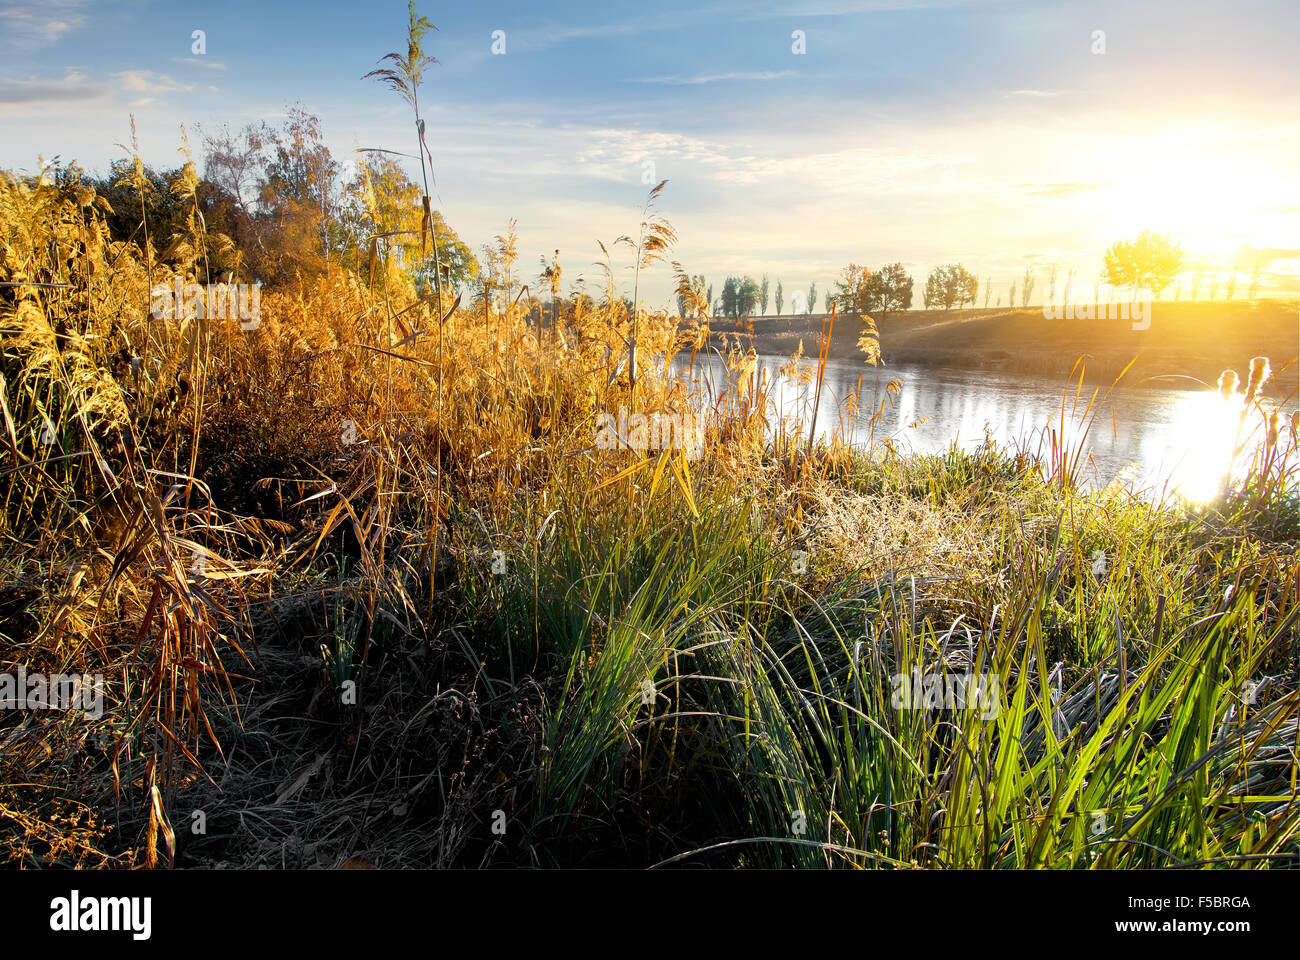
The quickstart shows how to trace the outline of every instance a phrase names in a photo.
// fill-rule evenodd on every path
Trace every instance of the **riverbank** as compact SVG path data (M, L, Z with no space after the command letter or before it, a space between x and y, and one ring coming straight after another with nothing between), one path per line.
M266 290L257 329L140 312L161 270L145 249L104 242L103 207L78 184L0 182L0 229L28 244L22 271L0 265L0 409L0 733L0 863L16 868L602 867L1157 868L1294 866L1300 856L1296 758L1300 503L1295 462L1300 423L1275 424L1260 452L1243 451L1233 483L1203 505L1157 502L1079 483L1090 465L1078 430L1061 430L1042 455L990 443L913 455L772 431L772 396L759 384L704 404L672 370L672 350L692 333L661 313L641 313L634 333L650 357L633 381L619 359L633 332L621 300L575 312L563 336L541 339L519 304L438 314L387 257L376 280L339 269L297 290ZM631 426L621 447L603 441L617 410L676 415L703 408L702 444L650 444ZM89 709L47 710L55 675L93 678ZM951 429L962 422L964 403L933 414ZM822 376L823 411L846 392ZM1253 385L1230 408L1253 410Z
M1150 327L1136 331L1128 320L1048 320L1040 308L912 311L877 319L884 363L999 370L1050 377L1066 378L1082 357L1087 381L1111 383L1133 362L1122 382L1131 386L1189 389L1200 383L1213 385L1224 368L1241 370L1242 357L1269 356L1275 370L1271 394L1282 399L1297 389L1297 356L1300 339L1300 307L1294 299L1220 302L1157 302L1152 305ZM805 354L816 355L821 318L753 318L752 331L743 324L714 323L716 342L724 332L760 354L790 355L802 340ZM837 318L828 358L857 361L863 357L857 343L864 327L857 317Z

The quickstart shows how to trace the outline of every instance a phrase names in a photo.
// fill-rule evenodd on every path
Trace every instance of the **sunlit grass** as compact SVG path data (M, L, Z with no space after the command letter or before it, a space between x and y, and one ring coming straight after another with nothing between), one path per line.
M377 235L369 264L342 264L263 296L261 324L148 316L149 290L177 276L208 282L207 252L221 243L195 214L161 254L142 211L138 243L110 238L100 197L74 175L0 181L0 473L1 667L104 674L109 708L101 721L0 716L0 848L13 863L124 866L230 860L284 866L311 862L295 828L311 834L316 862L441 866L593 863L902 868L1294 867L1300 854L1297 794L1297 428L1259 402L1267 363L1256 357L1241 393L1230 379L1186 425L1199 440L1178 500L1082 485L1082 445L1099 406L1073 379L1042 455L992 446L911 456L884 442L853 448L846 421L882 415L847 402L834 413L842 428L817 435L832 324L787 367L810 401L788 417L752 352L711 334L708 304L676 263L684 320L638 303L640 272L663 267L676 233L652 207L671 194L652 189L625 265L609 252L601 297L557 296L544 325L514 296L465 305L439 282L418 285ZM620 409L704 419L701 453L596 444L598 416ZM995 677L998 708L900 708L892 696L899 674ZM385 78L418 110L418 18L406 67ZM177 822L201 805L225 820L211 838L188 838ZM501 290L515 290L514 235L506 231L492 265ZM175 188L198 211L191 167Z

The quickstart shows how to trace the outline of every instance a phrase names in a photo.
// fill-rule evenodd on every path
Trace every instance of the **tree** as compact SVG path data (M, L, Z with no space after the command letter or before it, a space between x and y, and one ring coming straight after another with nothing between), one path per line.
M746 276L741 280L738 288L736 305L738 313L745 316L750 316L759 304L761 293L759 286L752 278Z
M808 302L807 313L811 315L814 312L816 303L818 296L817 285L815 281L813 281L810 286L808 298Z
M397 255L398 265L419 285L426 283L437 286L433 275L434 263L421 241L422 207L420 188L406 173L403 167L389 157L370 153L359 161L356 175L346 188L337 230L340 245L354 252L353 261L364 275L367 271L369 238L388 232L387 244ZM431 214L429 230L441 255L442 281L456 290L474 284L479 275L479 263L468 247L445 221L440 211L434 210Z
M869 287L872 276L869 268L851 263L841 271L841 277L836 281L834 292L827 295L828 309L831 302L835 303L842 312L849 312L869 316Z
M1021 304L1022 308L1028 307L1029 302L1034 285L1034 279L1031 268L1027 266L1022 280L1021 291Z
M911 308L914 283L913 279L906 271L901 262L895 262L884 267L872 275L868 284L868 309L873 314L887 315L893 312L900 312Z
M1175 278L1182 266L1184 254L1180 245L1172 242L1168 236L1149 231L1144 231L1132 242L1118 241L1105 254L1105 275L1109 283L1117 287L1131 286L1134 290L1149 289L1158 296Z
M326 260L336 259L348 249L346 192L339 178L340 168L323 141L319 120L300 105L291 106L281 129L262 123L248 126L234 134L226 127L211 133L203 132L205 177L222 193L225 220L240 255L253 274L274 285L324 272Z
M913 281L901 263L890 264L875 273L863 266L851 263L842 272L834 293L828 300L834 299L840 310L864 316L882 315L907 309L911 307Z
M945 280L944 268L934 268L928 275L924 295L924 306L929 310L944 304Z
M988 309L992 291L991 277L986 277L985 286L984 301L983 305L986 310Z
M299 104L290 108L283 130L275 132L270 139L271 154L261 186L261 205L279 227L290 219L309 223L318 237L317 251L323 260L329 257L329 222L338 215L335 208L339 198L339 166L324 143L319 119Z
M100 179L87 177L86 180L112 209L105 215L110 235L114 241L134 242L144 252L146 235L139 227L144 218L148 224L148 239L154 246L164 246L168 238L182 230L185 222L184 204L172 191L171 186L182 173L181 168L163 172L142 164L137 180L132 159L112 161L107 177Z
M765 316L769 301L769 281L767 275L763 273L759 287L759 300L761 307L761 315Z
M752 313L759 301L760 293L759 287L752 278L729 276L725 281L720 299L722 313L735 320Z
M253 215L250 205L257 197L262 169L265 161L264 151L274 135L264 120L233 133L225 126L209 134L202 126L198 127L204 146L204 173L206 178L228 193L247 217Z
M778 278L776 285L775 292L775 307L777 316L781 315L784 303L784 297L782 283Z
M929 308L941 305L946 311L954 306L961 306L968 302L974 303L978 292L978 280L960 264L951 264L934 268L927 278L925 294L925 306Z
M725 281L720 294L719 305L724 316L736 319L738 315L737 305L740 282L736 277L728 276Z

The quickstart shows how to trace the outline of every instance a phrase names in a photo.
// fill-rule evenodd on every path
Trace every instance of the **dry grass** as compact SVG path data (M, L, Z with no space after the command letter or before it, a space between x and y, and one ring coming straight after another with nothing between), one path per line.
M654 863L717 843L712 863L1154 866L1149 842L1095 859L1052 779L1061 763L1079 763L1079 804L1107 802L1132 833L1218 863L1241 851L1263 863L1295 856L1296 567L1296 478L1278 457L1202 516L1075 490L1063 472L1046 485L1026 458L991 451L937 458L861 457L774 417L770 384L734 340L720 349L732 388L708 391L669 372L679 355L692 369L709 342L709 316L695 297L686 322L623 300L611 258L604 297L558 300L549 324L530 323L518 298L511 236L498 247L492 280L507 297L470 309L441 287L421 297L378 236L364 270L333 263L323 277L263 295L260 327L243 331L236 320L150 317L150 289L179 275L206 284L208 252L222 245L198 217L191 169L175 185L196 206L183 237L112 243L102 202L76 176L0 181L0 420L1 668L104 675L104 716L12 711L0 717L0 855L18 865L376 867ZM850 620L880 667L985 653L1020 692L1014 726L965 730L1003 786L997 812L976 809L975 774L940 725L891 715L851 643ZM704 453L598 449L596 416L619 410L705 416ZM1041 699L1053 660L1066 663L1076 741L1047 736ZM675 236L651 205L630 245L636 271L655 268ZM772 837L795 803L827 832L793 853ZM1268 675L1268 698L1247 720L1229 704L1233 682ZM1222 657L1224 677L1198 677L1167 645L1176 632L1195 655ZM1144 767L1112 729L1138 729L1167 765ZM814 365L795 356L790 372L819 383L833 336L827 323ZM1124 575L1102 580L1087 571L1099 548ZM1140 703L1126 691L1138 681L1173 698ZM791 573L795 549L814 558L807 573ZM1198 714L1167 706L1196 694ZM1024 755L994 749L1024 737ZM1113 785L1117 763L1139 772ZM1171 769L1168 791L1145 792Z

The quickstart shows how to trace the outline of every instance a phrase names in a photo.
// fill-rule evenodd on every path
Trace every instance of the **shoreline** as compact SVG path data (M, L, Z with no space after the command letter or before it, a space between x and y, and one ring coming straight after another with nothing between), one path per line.
M1296 354L1300 351L1300 305L1295 301L1264 300L1252 302L1155 302L1149 329L1135 331L1127 320L1048 320L1040 308L909 311L877 319L884 370L899 364L947 368L1003 371L1061 379L1078 375L1077 364L1082 358L1085 382L1110 384L1122 376L1121 384L1153 389L1214 389L1221 372L1235 368L1240 376L1245 358L1268 356L1273 372L1269 394L1283 401L1298 390ZM789 356L803 343L804 356L816 360L823 314L809 317L756 317L748 323L715 322L710 343L715 347L736 342L761 354ZM857 316L847 315L836 319L827 359L845 361L864 359L856 343L864 328Z

